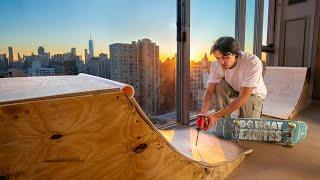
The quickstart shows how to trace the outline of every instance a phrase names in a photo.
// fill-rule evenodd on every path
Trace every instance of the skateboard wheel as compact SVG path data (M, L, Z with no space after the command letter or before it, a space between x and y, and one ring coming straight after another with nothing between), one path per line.
M295 145L291 144L289 144L289 143L285 145L285 147L290 148L291 148Z
M289 124L288 122L288 126L291 130L292 129L296 128L296 124L291 122Z
M239 120L235 120L234 123L234 125L239 126L240 126L240 121Z

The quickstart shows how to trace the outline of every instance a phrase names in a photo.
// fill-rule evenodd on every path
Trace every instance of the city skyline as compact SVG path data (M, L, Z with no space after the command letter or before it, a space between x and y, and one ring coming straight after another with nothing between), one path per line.
M14 51L14 47L9 46L7 49L7 52L0 52L0 54L6 54L9 58L10 52L9 48L10 50L11 48L11 54L13 51L13 56L14 56L13 60L18 60L18 53L22 59L23 56L39 55L39 48L42 49L43 52L41 53L50 53L50 58L54 56L54 55L61 54L73 53L73 51L75 52L79 52L76 48L72 47L69 48L69 51L54 53L52 53L49 51L43 46L36 47L31 53L32 54L21 54L20 52L16 52ZM88 50L89 49L89 59L93 57L99 57L99 54L104 54L110 55L110 51L106 52L99 51L100 53L98 54L93 52L95 52L94 46L94 42L90 37L88 48L86 48L85 47L84 52ZM201 61L202 59L206 54L206 52L203 52L201 57L198 59L190 59L190 61ZM163 62L167 60L168 58L172 58L176 56L174 54L173 56L169 56L163 57L163 59L160 58L160 61ZM73 54L80 56L81 60L85 61L85 53L81 54L75 53ZM128 42L126 43L112 43L115 44L131 44ZM147 38L142 38L138 40L149 39ZM93 53L93 56L91 56L90 57L91 53ZM209 56L208 53L207 56Z
M59 54L67 52L72 48L76 48L78 54L84 58L84 49L88 49L88 42L91 33L94 43L95 51L95 55L109 52L108 44L119 43L129 43L134 40L146 38L151 39L161 46L160 53L160 59L164 60L168 57L173 57L176 52L176 0L170 0L155 1L145 0L134 1L126 0L110 0L106 1L100 0L58 0L54 1L40 0L2 0L0 3L2 7L3 11L0 15L2 22L2 28L0 28L0 52L8 54L8 46L13 47L14 55L15 60L18 52L22 55L29 55L36 52L37 47L41 46L45 47L47 52L54 54ZM226 35L230 36L234 36L235 6L235 0L228 3L224 0L203 0L199 1L191 1L191 28L190 59L200 60L204 53L208 53L212 44L217 37ZM252 47L253 31L253 18L251 15L254 10L254 0L247 0L248 12L247 23L250 28L248 28L247 36L248 42L245 46Z

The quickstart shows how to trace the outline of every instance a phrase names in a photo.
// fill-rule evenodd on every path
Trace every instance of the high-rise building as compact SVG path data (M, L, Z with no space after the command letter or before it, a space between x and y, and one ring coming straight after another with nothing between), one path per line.
M31 56L25 56L24 54L23 59L23 68L25 71L26 73L28 69L32 67L32 61L39 60L39 57L37 56L32 53Z
M38 49L38 59L39 59L41 63L41 67L48 67L49 65L50 53L45 53L45 50L41 45Z
M139 96L138 75L138 68L137 70L138 61L137 44L132 44L114 43L116 44L111 44L109 47L110 51L111 69L111 79L117 81L132 85L135 88L136 92L136 96Z
M92 38L91 40L91 36L90 34L89 47L89 62L91 58L94 57L94 46Z
M160 66L160 93L161 91L160 98L160 110L161 114L166 113L168 113L176 111L175 101L176 93L176 57L172 57L174 58L167 58L166 61L162 62Z
M8 47L9 57L9 62L12 62L13 60L13 51L12 47Z
M44 52L44 53L38 55L38 57L41 63L41 67L48 67L49 65L50 53L48 53Z
M208 58L206 52L203 58L202 58L203 74L203 86L205 90L206 88L207 82L210 71L211 63Z
M190 103L190 110L194 113L200 110L202 106L203 97L205 90L207 79L210 69L211 62L208 59L207 55L205 54L201 61L197 62L193 61L190 64L190 98L191 96Z
M111 79L111 72L112 66L112 62L107 56L106 61L106 77L107 79Z
M41 45L38 49L38 55L46 53L45 52L45 51L43 47Z
M87 49L83 50L85 51L85 64L88 64L89 63L89 59L88 50Z
M159 98L160 90L160 69L159 50L159 46L152 42L148 39L143 39L136 42L134 41L130 44L116 43L109 46L110 51L111 67L111 79L132 85L136 91L135 97L144 111L149 115L154 116L158 114L160 103Z
M18 52L18 61L21 61L22 59L20 54Z
M151 115L157 115L160 105L160 67L159 48L156 44L152 42L148 39L138 40L138 71L139 75L138 79L140 80L140 85L141 103L143 108Z
M66 52L68 53L64 53L63 56L63 61L69 61L73 60L73 56L74 57L72 53L70 52Z
M49 63L49 67L54 69L55 73L55 75L63 75L67 74L65 72L65 68L63 60L62 62L62 56L60 61L60 57L58 55L56 58L51 60Z
M56 54L52 56L51 60L54 61L63 61L63 54Z
M97 57L91 58L91 59L89 63L89 72L92 76L93 75L101 77L106 78L106 66L107 58L106 54L100 54L98 59Z
M2 78L2 74L6 74L8 70L8 64L9 66L8 61L6 54L0 54L0 74Z
M89 73L92 75L98 76L100 77L107 78L107 70L106 68L108 55L103 53L101 53L100 55L99 53L99 58L93 57L89 62Z
M109 59L108 61L108 54L100 53L99 56L99 62L100 62L99 66L99 70L101 74L100 78L101 77L108 78L108 70L107 66L111 66L108 63ZM110 75L109 76L110 78Z
M206 52L204 56L202 59L202 63L204 70L203 68L204 71L209 73L210 69L211 63L208 58Z
M76 55L76 48L71 48L71 52L75 57Z
M31 68L28 69L28 76L51 76L55 75L55 70L54 68L50 68L42 67L41 62L40 60L34 60L33 62L32 60Z
M70 60L68 61L64 61L63 63L64 65L65 75L76 75L78 74L77 61L75 60Z

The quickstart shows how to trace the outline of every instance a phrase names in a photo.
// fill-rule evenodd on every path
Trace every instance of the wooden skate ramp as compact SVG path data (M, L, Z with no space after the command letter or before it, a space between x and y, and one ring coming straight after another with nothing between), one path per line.
M195 146L195 130L190 127L184 127L177 129L158 131L148 119L134 99L129 96L127 91L112 85L107 89L97 91L93 89L84 93L70 93L62 89L55 95L43 93L40 98L23 93L35 87L21 87L21 84L15 84L26 90L13 92L20 98L0 98L0 175L15 179L203 179L222 179L227 175L244 159L245 155L251 151L231 142L222 141L212 136L200 134L198 146ZM72 84L71 88L80 88L84 82ZM56 86L54 80L40 88ZM86 76L87 80L96 81L96 77ZM12 93L2 89L0 94ZM51 77L47 77L42 79L47 82ZM28 81L32 84L33 78L27 78ZM12 91L14 82L8 89ZM0 83L3 88L3 82L0 78Z
M299 67L266 67L266 72L264 76L264 80L268 91L267 95L264 101L262 113L267 116L283 119L290 119L294 117L299 111L305 107L307 102L309 90L309 84L307 76L307 68Z

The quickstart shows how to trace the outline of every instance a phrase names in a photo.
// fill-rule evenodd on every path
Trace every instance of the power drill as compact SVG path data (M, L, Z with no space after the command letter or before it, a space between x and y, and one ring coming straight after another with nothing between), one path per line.
M204 131L208 129L208 124L209 126L208 120L208 116L203 115L199 115L196 120L196 128L197 132L196 143L196 147L197 145L199 135L199 131L201 130L205 130Z

